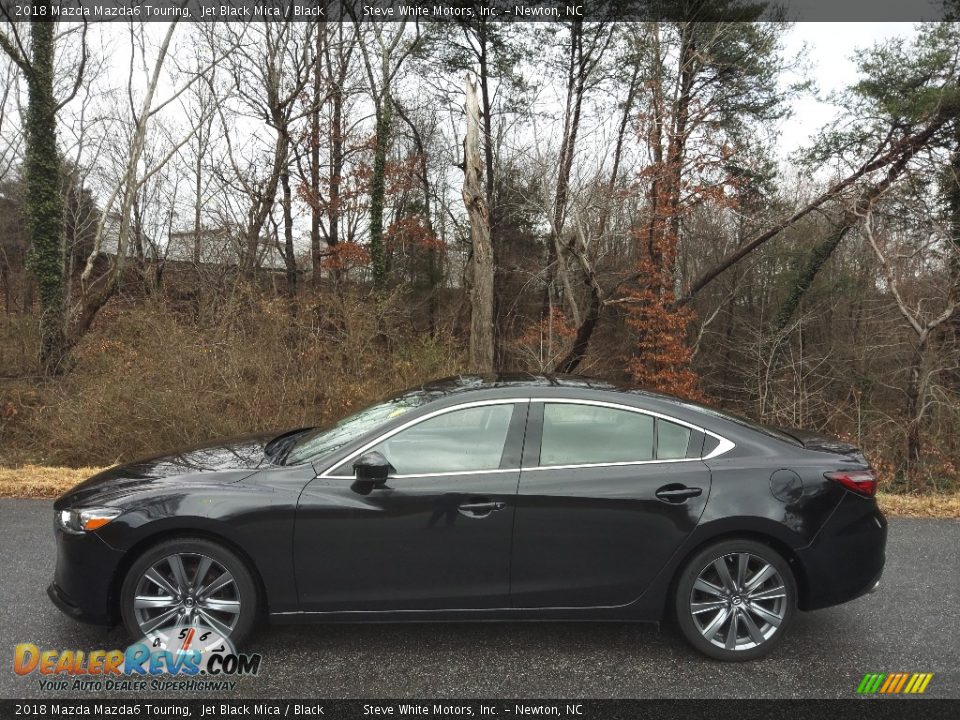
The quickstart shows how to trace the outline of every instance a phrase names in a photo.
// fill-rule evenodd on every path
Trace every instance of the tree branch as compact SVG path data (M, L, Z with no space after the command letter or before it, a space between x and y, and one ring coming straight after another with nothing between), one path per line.
M900 140L891 149L879 156L874 153L874 160L863 164L860 168L832 186L812 201L789 217L756 236L695 280L684 296L678 299L675 305L679 307L686 305L704 288L720 275L752 252L826 202L837 196L864 176L897 160L912 157L926 144L935 133L953 117L953 107L949 111L943 107L923 131Z
M88 23L85 16L82 21L81 46L81 58L74 84L69 95L56 105L55 112L59 112L64 107L75 98L82 84L84 76L88 57L87 44L87 39Z
M14 36L17 41L17 46L15 46L4 32L0 29L0 46L16 65L23 71L25 75L29 76L31 72L31 65L27 62L22 46L14 28ZM6 9L1 5L0 6L3 10L4 15L8 17Z

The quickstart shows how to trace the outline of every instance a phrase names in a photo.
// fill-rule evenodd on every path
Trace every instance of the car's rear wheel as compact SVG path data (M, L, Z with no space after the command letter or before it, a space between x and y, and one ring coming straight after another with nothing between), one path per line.
M707 656L726 661L739 661L756 659L769 653L782 638L796 611L797 599L796 584L789 565L779 553L763 543L745 539L722 541L707 547L692 558L681 572L676 585L675 610L678 625L688 641Z
M121 589L121 615L127 631L137 639L146 638L152 647L170 649L181 646L186 638L198 649L217 647L223 639L235 647L240 645L252 631L257 615L257 586L251 573L242 559L223 545L202 538L177 538L162 542L146 550L129 568Z

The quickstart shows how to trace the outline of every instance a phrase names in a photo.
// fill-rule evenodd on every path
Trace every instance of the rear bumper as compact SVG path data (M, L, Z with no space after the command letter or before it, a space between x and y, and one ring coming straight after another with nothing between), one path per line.
M887 520L877 508L874 500L860 497L848 492L812 543L807 547L796 551L803 575L800 610L813 610L844 603L878 589L884 566L887 535Z

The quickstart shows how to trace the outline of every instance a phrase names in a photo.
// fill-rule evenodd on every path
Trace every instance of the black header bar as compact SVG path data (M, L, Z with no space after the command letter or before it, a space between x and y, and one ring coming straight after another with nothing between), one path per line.
M294 20L399 22L404 20L417 22L483 20L496 22L617 21L639 21L689 19L704 20L835 21L855 22L904 21L913 22L952 19L960 15L960 0L775 0L768 2L745 0L434 0L55 0L51 3L43 0L0 0L0 16L15 21L35 20L104 22L111 21L169 21L175 19L198 21L261 21Z

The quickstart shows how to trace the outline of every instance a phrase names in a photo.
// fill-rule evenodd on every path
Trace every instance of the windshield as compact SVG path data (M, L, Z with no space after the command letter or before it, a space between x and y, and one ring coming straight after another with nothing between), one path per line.
M284 459L284 464L291 465L310 461L334 451L391 420L404 414L428 402L432 398L426 393L409 394L373 405L340 420L332 426L312 431L297 439Z

